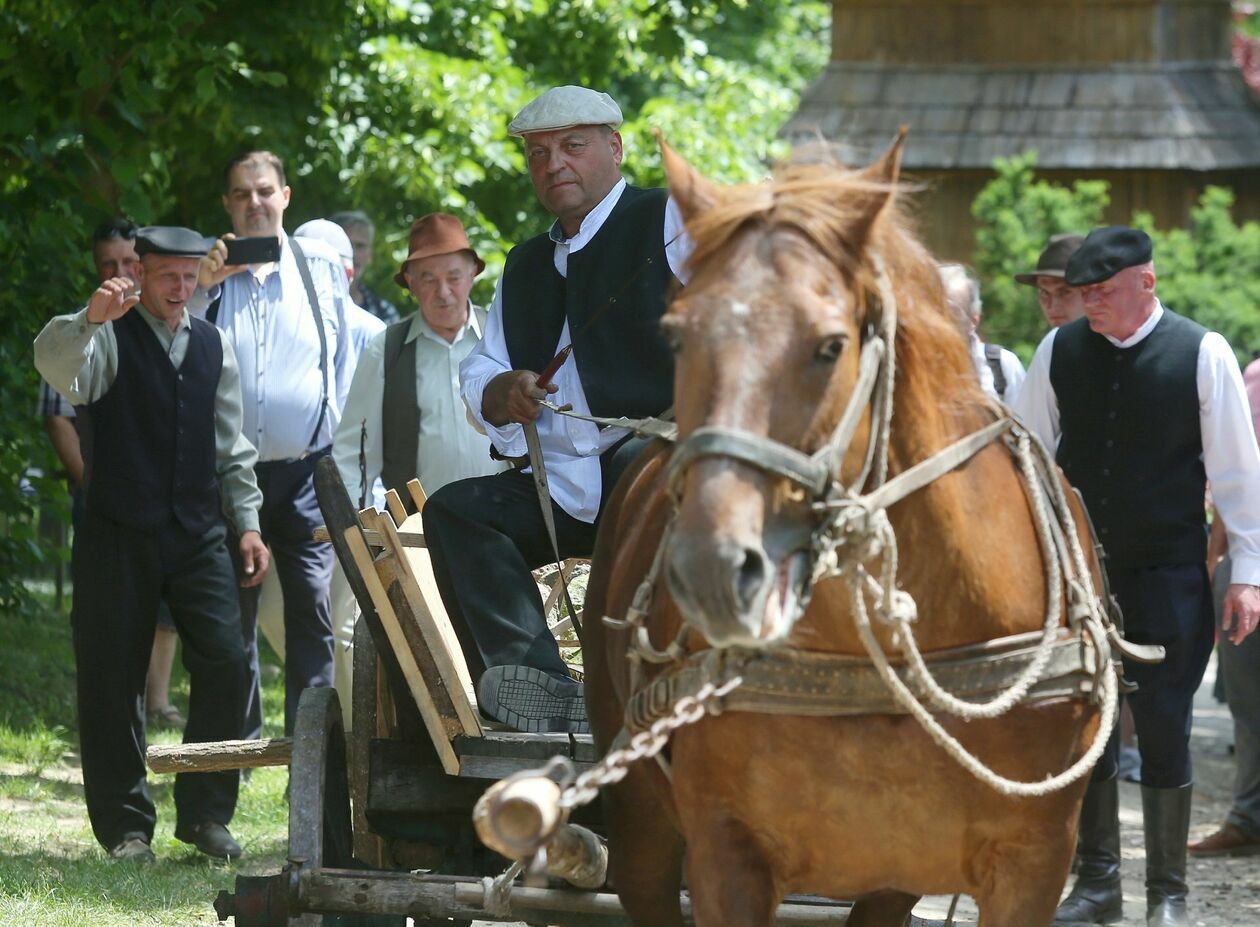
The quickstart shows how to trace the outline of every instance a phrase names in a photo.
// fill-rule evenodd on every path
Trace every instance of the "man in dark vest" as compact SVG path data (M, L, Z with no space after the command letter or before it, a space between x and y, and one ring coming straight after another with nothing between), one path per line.
M1151 241L1143 231L1120 226L1094 230L1067 263L1065 281L1081 290L1086 316L1050 332L1036 351L1015 410L1051 449L1070 481L1080 489L1107 554L1106 568L1124 615L1127 638L1138 643L1163 645L1167 658L1157 666L1125 662L1125 675L1139 686L1129 698L1138 736L1146 849L1147 924L1159 927L1187 925L1186 840L1190 818L1192 773L1189 746L1193 696L1203 676L1213 644L1214 616L1206 567L1205 482L1210 481L1218 509L1229 528L1229 545L1236 567L1223 610L1224 646L1236 646L1255 630L1260 610L1260 461L1238 363L1224 338L1163 307L1156 297ZM1056 924L1109 923L1121 918L1121 900L1117 774L1118 742L1114 734L1087 790L1080 820L1078 880L1056 915Z
M633 188L621 178L621 110L607 94L568 85L550 90L527 105L509 125L509 133L522 137L531 178L540 202L556 219L549 231L516 247L509 254L481 344L460 366L461 392L471 412L505 458L527 455L526 424L535 424L549 481L550 506L560 557L587 556L592 551L598 517L617 477L640 447L627 432L559 416L538 406L544 396L592 416L654 416L672 406L673 358L658 329L668 292L680 275L685 253L681 218L665 191ZM431 497L424 510L424 527L438 585L469 662L482 712L520 730L585 732L588 728L580 685L572 680L548 628L531 570L555 558L532 473L520 470L452 483ZM540 373L570 344L572 352L545 386L539 386Z
M358 361L334 441L333 456L350 495L357 505L384 505L373 488L397 490L405 502L410 499L404 486L416 477L426 492L432 494L454 480L500 472L507 464L490 458L490 440L471 425L458 389L458 367L482 338L487 312L471 303L470 294L475 278L486 266L471 246L460 219L447 213L433 213L417 219L410 230L408 255L394 279L416 299L419 311L393 324L370 341Z
M185 307L196 286L198 263L211 241L186 228L142 228L136 236L138 295L126 277L104 282L81 312L52 319L35 341L36 365L50 383L77 406L84 453L86 513L74 540L72 567L76 593L72 613L84 790L94 834L114 858L150 861L156 814L146 783L143 693L159 601L167 602L181 638L191 693L185 743L238 739L244 714L245 651L241 635L236 576L226 545L228 522L239 536L239 551L250 586L263 580L269 558L258 531L259 492L253 474L256 451L241 434L242 409L239 376L231 347L211 324L190 317ZM217 858L235 858L242 852L227 829L236 805L239 772L181 774L175 779L176 837Z

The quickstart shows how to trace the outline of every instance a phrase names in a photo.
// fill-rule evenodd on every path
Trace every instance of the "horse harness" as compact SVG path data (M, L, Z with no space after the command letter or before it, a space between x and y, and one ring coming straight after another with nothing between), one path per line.
M631 689L621 731L604 762L571 782L571 807L591 799L598 787L621 778L628 763L653 755L669 771L660 754L675 729L723 711L822 717L909 714L964 767L1005 795L1044 795L1084 776L1100 756L1115 720L1119 666L1113 650L1140 662L1159 662L1163 649L1125 643L1104 601L1096 594L1069 504L1048 451L996 402L993 421L889 479L887 465L895 368L896 301L886 274L876 259L875 324L867 324L854 391L832 436L812 455L763 436L732 428L703 426L678 443L667 467L668 490L676 508L687 468L701 457L726 457L788 480L807 491L818 520L811 539L809 579L797 608L803 613L816 582L841 577L849 584L854 620L868 658L793 649L716 648L687 652L688 624L664 650L653 646L645 625L674 520L667 525L652 563L623 619L603 618L606 624L630 632ZM1047 579L1046 620L1041 630L925 655L918 650L912 627L917 615L913 597L897 587L897 543L886 509L954 470L999 439L1016 457L1032 503ZM1039 782L1018 782L998 775L973 756L933 717L933 710L969 719L998 717L1021 703L1062 697L1083 698L1102 707L1102 721L1090 749L1067 770ZM552 411L677 442L676 426L657 419L608 419L576 415L570 409L543 402ZM839 478L841 463L868 407L872 432L861 471L848 487ZM894 666L871 628L867 598L905 659ZM663 666L653 678L646 679L644 662ZM1060 627L1065 587L1068 627ZM873 574L865 564L877 560L882 563Z

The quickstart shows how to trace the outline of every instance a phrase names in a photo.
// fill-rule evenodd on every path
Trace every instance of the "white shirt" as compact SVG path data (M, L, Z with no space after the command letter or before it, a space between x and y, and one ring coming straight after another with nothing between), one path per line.
M482 334L471 304L468 322L452 343L434 333L418 310L411 318L405 342L416 342L415 388L420 415L415 473L427 495L455 480L491 474L507 468L507 463L489 458L490 440L471 426L459 390L459 364L473 351ZM368 481L375 506L384 508L384 487L380 480L383 463L383 415L385 328L371 340L360 357L333 444L333 456L352 500L357 504L361 494L360 447L362 443Z
M351 301L347 301L345 305L346 321L350 339L350 349L347 356L346 367L346 377L352 383L358 360L372 340L387 327L387 323Z
M1200 342L1196 374L1204 464L1215 504L1227 527L1233 582L1260 586L1260 456L1242 376L1232 350L1220 333L1208 332ZM1053 451L1061 435L1059 406L1049 376L1056 328L1051 330L1037 348L1014 408L1025 425ZM1145 339L1163 316L1163 306L1157 303L1154 313L1130 337L1122 341L1106 336L1115 347L1129 348Z
M985 355L985 344L973 334L968 342L973 363L982 388L987 395L1013 406L1026 375L1025 369L1015 354L1007 349L999 347L999 364L1006 380L1005 392L999 396L996 390L994 374Z
M604 428L544 410L537 423L552 499L572 517L591 524L599 511L602 487L599 455L625 436L625 429ZM460 366L461 391L470 411L504 456L523 456L528 452L522 426L513 422L499 428L486 422L482 413L482 397L487 384L498 375L513 369L502 328L501 279L492 303L483 340ZM563 240L558 222L553 224L550 235L555 242L554 261L558 273L567 277L568 256L587 246L608 218L627 185L622 179L583 220L576 235ZM672 198L667 202L662 233L669 265L677 279L686 283L685 263L693 244L683 232L683 218ZM549 398L558 405L571 404L575 413L591 414L578 374L576 358L571 355L552 380L559 390ZM556 353L571 340L567 319L555 348Z
M348 283L340 256L324 242L302 237L301 246L308 260L327 343L327 368L320 370L321 347L313 313L288 237L281 231L281 260L234 274L208 291L198 290L188 309L202 316L213 299L222 293L215 324L227 335L239 363L244 404L244 434L258 449L259 461L287 460L331 444L351 378L347 372L351 344L345 310L350 301ZM320 415L321 378L327 387L327 409L318 434L311 438Z

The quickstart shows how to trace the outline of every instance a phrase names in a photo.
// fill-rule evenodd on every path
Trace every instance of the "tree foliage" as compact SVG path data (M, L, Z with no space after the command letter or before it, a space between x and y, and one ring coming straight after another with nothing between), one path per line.
M638 183L658 183L662 176L651 129L659 128L702 169L725 181L754 179L778 151L775 133L795 107L798 91L826 63L829 4L788 0L310 0L299 6L227 0L117 0L105 5L65 0L8 0L0 6L0 218L0 256L9 276L0 298L0 424L0 519L0 608L22 604L21 577L43 556L28 525L35 498L58 499L54 485L36 486L37 496L17 489L32 464L52 472L53 462L35 417L30 341L47 318L81 303L91 287L86 241L94 224L119 212L148 223L183 224L214 234L227 230L220 202L222 164L242 147L268 147L285 158L294 192L287 225L346 208L364 208L378 224L377 260L367 279L386 293L412 218L440 208L462 216L489 267L475 295L486 299L507 247L546 226L527 180L519 142L506 135L507 120L533 95L554 84L579 83L608 90L625 110L626 173Z
M1033 289L1015 282L1012 275L1032 269L1050 236L1064 231L1082 234L1102 224L1110 186L1104 181L1077 181L1070 187L1035 178L1036 153L995 162L996 177L985 186L972 205L978 223L974 264L982 279L985 337L1018 352L1027 363L1046 330ZM1135 213L1130 223L1147 231L1153 238L1159 297L1165 305L1224 335L1244 364L1260 347L1260 223L1249 221L1239 226L1230 214L1235 200L1231 190L1209 186L1204 190L1186 228L1159 230L1148 213Z

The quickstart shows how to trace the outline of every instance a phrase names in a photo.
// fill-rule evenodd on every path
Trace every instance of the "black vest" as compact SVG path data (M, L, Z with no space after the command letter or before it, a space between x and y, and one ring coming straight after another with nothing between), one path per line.
M137 308L111 323L118 346L118 370L114 382L100 399L79 409L83 441L87 512L130 527L149 530L163 526L172 516L193 535L207 532L222 516L216 464L215 399L222 367L222 344L217 328L194 317L186 355L178 371L173 367L164 348Z
M1054 338L1050 377L1062 418L1057 460L1072 483L1080 489L1112 566L1125 569L1202 562L1206 554L1204 494L1206 477L1203 463L1197 373L1199 347L1207 329L1166 309L1149 336L1130 348L1117 348L1103 336L1093 332L1083 318L1060 328Z
M413 323L413 317L409 316L387 327L383 349L382 440L382 481L386 489L395 489L405 501L410 498L404 490L407 482L417 476L420 420L421 413L416 388L417 339L405 341ZM478 306L470 306L480 330L485 333L486 311ZM364 492L370 491L370 487L364 487Z
M567 279L554 268L554 242L544 233L511 250L506 260L502 284L503 329L513 368L541 371L557 352L564 320L568 319L579 375L592 415L643 417L658 414L673 405L673 355L660 332L660 320L665 311L670 283L675 279L666 258L663 231L667 192L659 189L647 190L627 186L603 225L587 245L568 257Z

